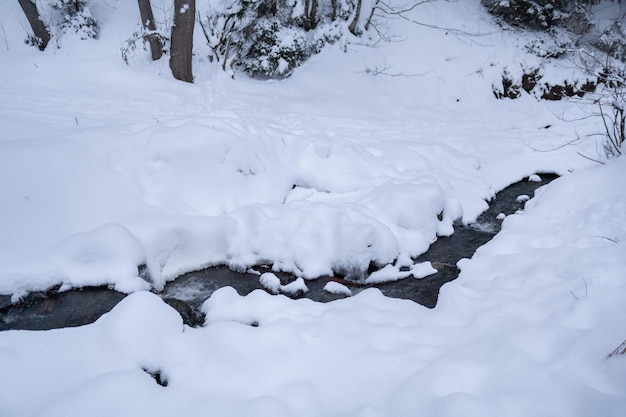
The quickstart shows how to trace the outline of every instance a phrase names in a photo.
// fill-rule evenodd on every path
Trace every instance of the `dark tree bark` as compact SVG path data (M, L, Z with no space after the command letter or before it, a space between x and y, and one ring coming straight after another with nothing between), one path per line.
M50 34L47 28L41 19L35 3L31 0L18 0L19 3L32 29L37 42L37 45L42 52L45 49L50 39Z
M303 17L303 26L306 32L315 28L318 22L316 18L317 11L318 7L318 0L306 0L305 5Z
M171 35L170 58L169 64L174 77L179 80L193 83L192 64L193 34L195 19L195 0L174 0L174 21Z
M355 11L355 14L353 20L349 26L348 28L351 33L356 36L357 34L357 30L358 22L360 18L361 7L362 5L362 0L358 0Z
M156 26L150 2L150 0L138 0L138 4L143 27L149 33L146 37L150 45L152 61L160 59L163 53L163 45L159 37L154 34L156 30Z

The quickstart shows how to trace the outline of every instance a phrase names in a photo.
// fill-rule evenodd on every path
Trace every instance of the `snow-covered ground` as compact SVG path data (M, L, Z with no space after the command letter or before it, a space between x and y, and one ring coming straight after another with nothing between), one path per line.
M527 96L517 100L496 101L490 91L504 70L538 60L522 52L523 35L499 31L476 0L431 2L417 7L411 16L422 22L463 31L443 30L390 19L390 29L406 40L370 48L353 43L330 46L284 81L255 81L223 72L203 59L202 37L196 42L195 85L173 81L165 59L152 64L139 54L127 66L120 58L120 44L134 32L138 19L135 1L93 1L93 14L101 23L100 39L83 41L66 36L59 50L52 45L43 53L22 43L28 26L16 1L0 3L0 293L15 296L60 284L65 288L106 284L133 294L91 326L42 332L0 332L0 416L170 415L277 416L620 416L626 414L626 358L606 356L626 338L626 214L625 158L596 165L577 153L597 157L594 138L561 146L598 129L596 120L577 120L586 110L573 102L544 103ZM505 218L502 232L471 259L460 262L461 277L444 287L433 311L410 302L385 298L374 289L326 305L255 292L244 298L225 287L205 302L206 326L195 329L184 327L178 314L146 289L159 288L182 273L218 263L242 269L264 262L307 279L326 274L364 270L370 262L407 266L439 235L451 234L453 219L474 220L495 192L536 171L564 174L526 204L525 212ZM570 79L575 71L565 62L546 71ZM138 277L138 265L147 264L152 283ZM163 388L144 369L168 381Z

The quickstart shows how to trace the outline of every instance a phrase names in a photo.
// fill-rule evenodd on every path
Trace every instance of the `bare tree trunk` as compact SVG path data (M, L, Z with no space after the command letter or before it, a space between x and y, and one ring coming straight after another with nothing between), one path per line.
M311 8L309 13L309 17L312 26L311 29L315 28L318 22L317 23L316 17L318 6L318 0L311 0Z
M192 83L193 82L192 65L193 35L195 19L195 0L174 0L174 21L171 35L170 56L170 60L169 64L174 77L179 80Z
M309 12L309 11L311 0L305 0L303 18L303 26L306 32L310 29Z
M369 16L364 26L364 30L367 31L368 31L373 19L375 11L377 10L380 0L375 0L374 5L373 5Z
M362 4L362 0L358 0L355 12L355 15L353 20L349 26L349 30L353 35L357 35L357 27L360 16L361 8Z
M305 31L310 31L308 30L314 29L317 24L316 17L318 5L318 0L306 0L304 5L303 24Z
M138 4L143 27L149 33L146 37L150 45L152 60L157 60L161 58L163 51L163 45L159 37L154 34L156 30L156 26L150 2L150 0L138 0Z
M31 0L18 0L19 3L33 31L33 33L36 39L37 45L42 52L45 49L50 39L50 34L47 28L41 19L35 3Z

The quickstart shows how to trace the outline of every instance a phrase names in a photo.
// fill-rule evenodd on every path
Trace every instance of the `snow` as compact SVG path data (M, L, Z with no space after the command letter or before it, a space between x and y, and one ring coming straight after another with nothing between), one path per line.
M273 273L268 272L262 274L259 279L264 288L266 288L270 293L275 294L284 293L282 294L294 295L307 292L308 288L305 283L304 279L299 278L285 285L282 285L280 279Z
M370 274L365 281L366 284L376 284L385 282L394 281L405 278L411 275L411 271L402 271L396 266L389 264L381 269Z
M409 270L402 269L397 265L388 264L379 270L373 272L363 281L367 284L377 284L387 282L395 281L406 278L410 276L420 279L433 274L437 272L430 262L422 262L420 263L411 265Z
M137 56L129 67L117 58L120 44L137 26L135 5L117 2L91 7L102 24L99 39L69 42L41 53L21 44L21 11L14 5L4 5L2 14L10 48L1 52L13 65L2 67L2 80L16 80L3 86L1 174L3 191L1 229L0 292L8 294L23 290L10 282L14 276L38 277L27 285L33 290L46 288L73 272L48 258L61 242L76 234L91 232L108 223L123 226L139 242L153 287L158 290L183 273L220 263L242 271L262 262L307 279L338 272L363 277L371 261L381 265L423 253L437 237L452 234L452 222L460 216L465 223L474 220L497 190L536 171L553 171L562 174L587 164L568 146L553 152L535 152L533 148L554 149L588 127L569 124L554 115L564 112L564 103L537 104L531 97L500 103L484 92L490 88L487 69L495 75L501 67L496 60L478 75L458 77L458 68L478 68L496 52L507 51L506 59L516 48L488 47L435 30L401 25L396 29L418 37L426 32L433 42L419 45L420 55L433 58L417 61L403 53L409 42L385 45L385 59L398 73L425 73L419 77L375 77L362 70L381 61L379 50L353 45L349 54L331 46L295 72L287 82L261 82L231 77L203 61L195 64L197 85L182 85L170 77L165 59L151 64ZM477 15L481 5L460 5L452 12L442 3L419 8L435 17L445 11L451 25L468 25L463 15ZM476 32L493 31L483 16L476 19ZM575 148L586 153L596 147L590 140ZM196 41L199 56L205 42ZM359 92L356 100L346 91ZM552 124L549 132L538 127ZM327 72L330 63L338 70Z
M348 296L352 296L352 291L346 286L338 282L332 281L330 281L325 284L323 290L332 294L335 294Z
M281 285L280 280L275 274L271 273L263 273L259 279L261 284L272 293L277 294L280 292Z
M443 31L395 19L386 23L405 40L367 48L355 39L328 47L283 81L259 82L224 72L201 57L209 55L201 37L196 40L193 86L172 80L165 58L152 64L140 49L127 66L120 58L120 45L136 30L139 18L134 1L92 2L91 12L101 25L98 40L66 37L43 52L23 44L27 24L17 2L0 3L0 292L18 298L29 291L105 284L130 295L93 325L40 332L0 331L0 416L170 415L207 416L459 416L618 416L626 414L626 356L606 357L626 339L626 284L626 188L618 181L626 175L626 157L597 164L579 155L597 156L594 138L563 145L598 130L597 121L585 117L581 102L545 103L526 95L517 100L494 100L491 90L503 72L537 61L520 47L524 35L499 31L477 1L426 2L410 14L417 20L460 31ZM186 328L176 312L148 290L158 290L183 273L219 263L244 271L260 264L299 278L284 287L272 272L258 277L271 292L306 292L306 280L342 271L373 283L436 272L431 264L411 261L440 236L451 235L455 219L469 224L488 206L485 201L510 184L542 171L563 175L525 202L524 211L504 217L501 232L471 258L460 261L460 278L442 287L436 308L428 309L410 301L386 298L375 288L326 304L256 291L242 297L232 288L220 288L201 306L207 320L202 328ZM554 63L543 68L547 78L569 77L574 69ZM172 7L168 2L152 1L157 16ZM326 291L350 295L339 283L328 282ZM150 374L160 372L168 387L159 386ZM138 275L144 264L150 275L149 283ZM381 270L365 276L371 262ZM378 76L365 69L384 68Z
M414 278L420 279L431 275L437 273L437 269L434 268L431 263L432 262L425 262L419 263L411 266L411 272Z
M281 293L290 295L294 295L308 292L308 288L303 278L297 278L297 279L285 285L281 285Z

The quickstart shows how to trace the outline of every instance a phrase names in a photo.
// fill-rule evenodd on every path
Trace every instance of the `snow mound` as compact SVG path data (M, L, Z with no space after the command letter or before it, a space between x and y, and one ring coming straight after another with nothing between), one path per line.
M368 284L374 284L392 281L396 281L407 277L411 275L411 271L400 271L399 267L392 265L387 265L379 270L372 273L366 278L365 283Z
M271 273L263 273L259 279L261 284L272 293L277 294L280 292L281 284L280 280L275 274Z
M66 238L49 254L42 259L31 260L22 264L0 263L0 286L0 293L19 293L36 290L44 290L60 282L63 283L63 289L91 286L108 285L121 292L128 293L152 288L150 284L138 276L138 267L146 262L142 246L126 228L117 224L107 224L90 232L78 233Z
M416 264L411 267L411 272L414 278L421 279L436 273L439 271L432 266L431 262L421 262L423 263Z
M346 286L340 283L334 281L330 281L325 284L323 290L332 294L344 295L350 297L348 296L352 296L352 291Z
M267 272L261 275L260 280L261 284L270 292L275 294L281 293L289 295L295 295L304 293L308 291L308 289L303 279L302 278L298 278L290 283L282 285L279 278L275 274Z

